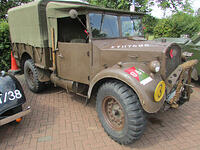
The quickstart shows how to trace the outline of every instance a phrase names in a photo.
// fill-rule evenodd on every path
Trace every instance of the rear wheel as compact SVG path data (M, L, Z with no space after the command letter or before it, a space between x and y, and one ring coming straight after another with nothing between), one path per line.
M28 59L28 61L27 59L24 65L24 70L25 80L30 90L36 93L37 93L42 90L43 86L43 83L39 81L38 76L38 72L36 66L35 66L33 61L32 59Z
M144 113L137 96L130 87L123 83L118 81L114 81L112 82L108 82L102 85L99 90L97 96L97 98L96 107L99 119L105 131L112 139L121 144L129 144L133 142L137 139L142 135L145 128L146 123L146 119Z

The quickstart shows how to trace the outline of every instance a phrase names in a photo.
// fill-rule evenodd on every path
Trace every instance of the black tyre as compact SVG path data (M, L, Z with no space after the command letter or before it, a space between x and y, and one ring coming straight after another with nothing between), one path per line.
M36 93L40 92L41 91L43 87L43 83L39 81L38 76L38 72L36 66L35 66L33 61L32 59L28 59L28 61L27 59L24 65L24 74L26 83L31 91L35 92Z
M97 98L96 107L99 119L106 133L114 140L119 143L124 145L132 143L142 135L146 125L146 119L144 113L137 96L130 87L123 83L118 81L111 81L113 82L108 82L102 85L99 90L97 94Z

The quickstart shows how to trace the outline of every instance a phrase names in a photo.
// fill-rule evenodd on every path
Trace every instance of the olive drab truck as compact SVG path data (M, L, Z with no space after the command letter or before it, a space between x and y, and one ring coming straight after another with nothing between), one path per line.
M198 60L192 60L182 64L181 55L181 49L177 44L173 43L149 41L143 38L142 18L144 14L140 13L96 7L83 1L55 0L39 0L13 8L8 11L8 18L14 56L19 66L24 73L26 83L32 92L40 92L47 82L51 82L55 85L85 97L87 103L94 96L96 99L96 108L99 119L105 131L112 139L121 144L128 144L139 138L142 134L145 128L146 122L145 113L154 113L159 111L163 106L167 106L177 108L190 99L191 89L191 71Z

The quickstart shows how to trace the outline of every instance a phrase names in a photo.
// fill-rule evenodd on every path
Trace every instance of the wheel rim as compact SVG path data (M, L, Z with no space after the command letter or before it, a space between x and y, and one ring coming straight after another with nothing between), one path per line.
M34 78L32 70L30 68L26 68L28 69L26 70L29 83L33 86L34 84Z
M118 100L111 96L106 96L108 97L105 97L103 101L102 108L103 115L107 123L110 127L111 128L114 130L122 130L124 127L125 121L123 109L121 105L118 101Z

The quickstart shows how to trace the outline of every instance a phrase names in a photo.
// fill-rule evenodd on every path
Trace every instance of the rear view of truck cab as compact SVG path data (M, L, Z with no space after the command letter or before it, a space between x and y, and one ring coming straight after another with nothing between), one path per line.
M100 122L108 135L114 140L121 144L128 144L141 137L144 131L146 124L146 120L145 113L157 113L165 103L170 107L177 108L185 102L189 100L191 91L191 72L197 61L193 60L181 64L181 49L177 44L164 42L149 41L144 38L142 27L142 18L144 14L140 13L96 7L80 1L68 1L64 0L56 1L46 1L39 0L10 10L8 14L12 43L14 50L15 57L24 72L26 82L29 88L34 92L40 92L44 86L45 82L51 82L58 86L82 96L89 102L92 96L96 96L96 108ZM18 17L24 15L24 17Z

